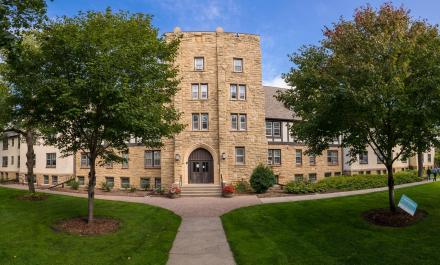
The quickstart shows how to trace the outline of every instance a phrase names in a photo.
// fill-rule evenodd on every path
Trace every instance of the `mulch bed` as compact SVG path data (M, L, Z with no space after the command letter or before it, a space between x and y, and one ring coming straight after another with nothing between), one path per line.
M18 200L31 201L42 201L47 199L48 197L48 195L44 194L27 194L23 195L20 195L16 197Z
M414 224L422 219L427 216L427 212L423 210L418 209L413 217L410 215L399 208L398 208L396 212L392 212L388 209L375 209L367 211L362 213L362 217L369 222L373 224L381 226L396 227L405 227Z
M65 220L59 222L55 225L53 227L54 230L60 232L66 232L70 234L74 234L84 236L89 236L109 234L114 232L118 230L120 225L119 221L111 218L95 217L95 219L90 225L87 221L87 218L83 217L79 217L71 219Z

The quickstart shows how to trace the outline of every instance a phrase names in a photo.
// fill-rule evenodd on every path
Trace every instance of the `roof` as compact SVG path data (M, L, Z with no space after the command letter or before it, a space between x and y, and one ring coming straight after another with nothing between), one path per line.
M266 119L292 120L299 120L298 116L294 118L294 112L285 107L283 103L277 100L275 97L276 96L278 91L282 92L288 89L284 88L268 86L263 86L264 91L265 95L265 113Z

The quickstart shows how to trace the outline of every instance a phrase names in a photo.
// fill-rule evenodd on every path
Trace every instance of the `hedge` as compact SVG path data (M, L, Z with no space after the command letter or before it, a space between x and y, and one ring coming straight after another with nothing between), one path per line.
M301 194L321 192L342 191L357 190L383 187L387 186L387 175L356 175L354 176L336 176L323 179L316 183L304 182L297 182L293 181L288 183L284 188L287 193ZM400 172L394 174L395 185L422 181L423 178L418 177L416 171L406 171Z

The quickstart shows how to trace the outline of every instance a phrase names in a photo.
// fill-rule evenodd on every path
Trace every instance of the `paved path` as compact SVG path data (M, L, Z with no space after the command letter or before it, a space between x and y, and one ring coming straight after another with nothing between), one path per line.
M220 216L234 209L254 205L261 204L322 199L348 196L371 193L375 192L386 191L388 187L354 191L330 193L325 194L303 195L279 197L259 198L255 195L241 196L236 196L232 198L208 197L186 197L173 200L162 197L138 197L103 195L96 195L97 199L121 201L143 203L168 209L182 217L182 223L179 229L169 256L168 265L234 265L235 262L227 241L220 218ZM59 194L80 197L87 197L87 194L82 194L47 190L43 189L38 191L54 194ZM413 183L396 186L396 189L413 186L422 185L428 182L423 182ZM0 185L0 186L21 189L27 189L27 186L21 185Z

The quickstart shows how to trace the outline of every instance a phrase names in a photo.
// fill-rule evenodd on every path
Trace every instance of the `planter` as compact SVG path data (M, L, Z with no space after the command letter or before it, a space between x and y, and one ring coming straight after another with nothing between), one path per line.
M169 198L173 199L181 197L180 196L180 194L176 193L171 193L170 195L169 193Z
M223 197L228 198L232 198L234 194L234 193L227 192L223 192Z

